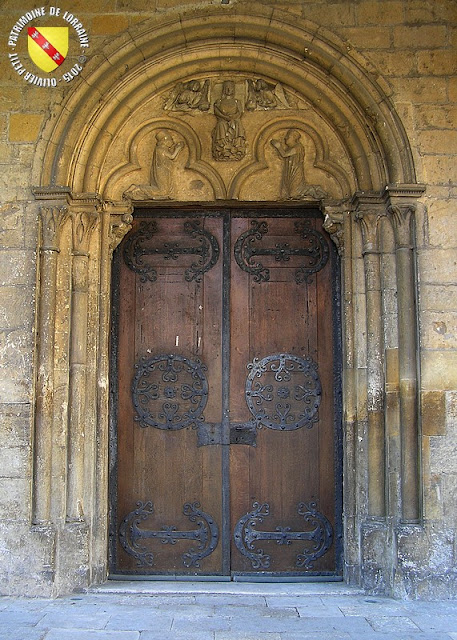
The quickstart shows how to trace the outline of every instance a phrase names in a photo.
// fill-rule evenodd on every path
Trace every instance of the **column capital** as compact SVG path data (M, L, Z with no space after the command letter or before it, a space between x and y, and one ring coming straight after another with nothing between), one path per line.
M39 206L39 214L41 225L41 251L51 251L58 252L60 248L60 233L63 225L68 217L68 207L64 205L61 206L57 204L48 204Z
M350 206L348 201L344 201L337 203L330 203L322 205L322 211L324 215L324 220L323 227L329 234L337 249L338 253L340 256L344 255L344 217L350 213Z
M394 231L395 240L397 248L412 248L412 240L411 236L412 228L412 221L417 208L417 200L425 193L425 186L420 184L407 185L405 184L386 185L383 194L383 199L386 205L386 209Z
M360 223L362 234L363 247L362 251L364 255L366 254L379 252L379 245L378 228L379 220L386 215L386 211L385 204L382 197L379 193L369 192L357 192L352 199L352 205L355 220Z

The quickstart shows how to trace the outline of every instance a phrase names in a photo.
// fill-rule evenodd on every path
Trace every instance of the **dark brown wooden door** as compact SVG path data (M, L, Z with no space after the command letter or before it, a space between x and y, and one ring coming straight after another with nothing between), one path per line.
M113 374L111 488L111 572L156 575L338 575L340 570L340 486L339 449L338 294L336 260L317 211L296 209L289 211L251 211L235 210L173 214L147 211L135 217L133 229L120 246L114 261L113 330L112 359Z

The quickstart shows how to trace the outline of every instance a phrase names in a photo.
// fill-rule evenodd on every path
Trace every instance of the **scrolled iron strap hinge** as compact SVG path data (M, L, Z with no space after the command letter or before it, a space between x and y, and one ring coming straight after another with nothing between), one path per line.
M124 246L124 261L131 270L140 275L141 282L155 282L157 278L157 270L143 261L145 256L163 256L163 260L176 260L183 255L193 255L198 256L198 261L193 263L185 271L184 276L186 281L201 282L203 274L210 270L218 261L220 250L219 244L215 236L201 227L199 220L192 220L184 222L184 233L198 240L198 246L182 246L178 243L170 241L160 246L144 246L147 241L151 240L158 230L157 221L143 222L136 231L128 236Z
M139 501L137 507L124 518L119 529L119 538L121 545L126 552L137 559L137 567L152 567L154 563L154 554L145 547L138 544L138 540L157 539L163 544L175 545L179 540L193 540L198 542L197 548L192 547L182 554L182 563L187 568L200 568L200 562L214 551L217 546L219 538L219 532L217 524L211 516L201 510L199 502L187 503L183 504L183 513L192 522L197 523L197 529L192 530L180 531L173 525L165 525L159 530L140 529L140 524L154 514L153 503L149 501L145 503Z
M280 545L289 545L294 542L305 542L306 545L302 553L297 554L295 566L299 568L312 569L313 563L330 549L333 541L333 529L327 518L317 510L317 502L303 503L298 504L297 512L300 516L304 517L305 521L315 525L311 531L292 531L290 526L278 526L275 531L263 531L256 529L257 525L270 515L270 504L254 502L252 510L241 517L234 528L234 538L235 544L240 553L249 559L253 569L269 569L271 564L271 556L265 553L264 549L255 547L256 541L274 541Z
M235 244L234 251L235 259L239 267L253 277L254 281L260 283L270 281L270 270L257 260L257 256L273 256L276 262L288 262L293 257L304 257L306 262L295 270L295 280L297 284L309 281L310 276L323 268L327 264L329 253L328 244L321 233L311 228L309 219L295 223L295 231L307 245L303 247L291 247L289 243L276 243L274 247L255 246L256 241L261 242L269 230L268 225L265 221L260 222L254 219L249 230L240 235Z

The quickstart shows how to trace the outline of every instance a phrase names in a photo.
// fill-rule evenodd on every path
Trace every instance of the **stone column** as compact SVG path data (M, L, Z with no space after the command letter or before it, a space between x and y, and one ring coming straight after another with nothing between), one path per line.
M60 231L67 217L68 209L60 203L56 202L39 207L41 226L40 266L38 294L39 298L37 328L37 368L34 447L33 504L32 524L44 524L50 522L52 439L52 430L54 411L54 355L55 333L57 256L59 251Z
M73 251L71 305L69 371L70 375L69 388L68 446L67 453L67 493L66 516L67 522L84 521L84 507L83 503L84 485L84 453L87 355L88 307L88 278L89 246L91 235L97 220L96 210L90 211L77 209L71 212Z
M367 314L367 388L368 452L368 515L377 518L384 518L386 514L386 478L384 404L384 375L382 301L380 258L378 231L378 220L384 213L384 205L376 197L370 198L357 198L356 218L360 223L362 232Z
M401 520L406 523L419 523L421 510L419 462L420 458L419 447L418 386L417 337L417 323L415 270L414 257L414 245L412 237L412 224L416 207L412 203L390 204L388 211L395 235L398 319L399 380L400 384L400 429L401 451Z

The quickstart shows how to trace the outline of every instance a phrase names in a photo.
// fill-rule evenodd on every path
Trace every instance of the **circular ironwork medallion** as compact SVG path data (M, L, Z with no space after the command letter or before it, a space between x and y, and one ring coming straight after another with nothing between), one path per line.
M311 357L302 358L292 354L281 353L268 356L260 360L256 358L248 366L250 372L247 378L245 390L247 405L257 425L277 430L294 430L305 426L310 429L318 419L318 411L320 403L322 390L316 364Z
M132 396L133 404L137 414L134 419L143 427L151 426L160 429L177 430L196 425L204 420L203 412L207 402L208 390L208 384L205 372L208 368L199 360L191 360L179 355L169 354L161 354L148 359L144 358L134 366L137 370L132 383Z

